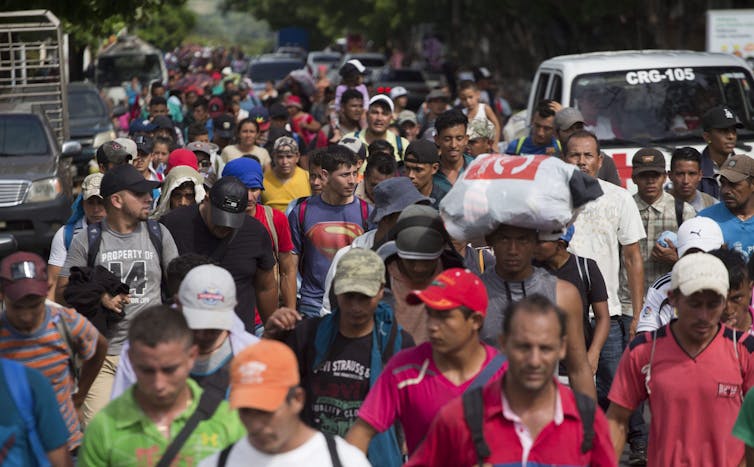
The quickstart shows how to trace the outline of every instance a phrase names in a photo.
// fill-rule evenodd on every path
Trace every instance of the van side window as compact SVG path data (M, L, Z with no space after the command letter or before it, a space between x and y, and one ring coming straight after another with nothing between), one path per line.
M537 103L542 100L547 98L546 94L547 86L549 80L552 74L548 73L542 73L539 75L539 79L536 85L535 98L533 102Z
M562 101L562 76L555 74L553 74L552 77L549 95L549 99L556 101L560 103L564 106L567 104Z

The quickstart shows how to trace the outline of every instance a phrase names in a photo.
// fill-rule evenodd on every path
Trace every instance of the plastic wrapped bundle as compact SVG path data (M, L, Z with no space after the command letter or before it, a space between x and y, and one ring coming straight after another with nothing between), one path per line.
M604 194L597 180L583 173L574 165L565 163L558 158L549 156L508 156L496 154L479 155L471 164L440 203L440 213L451 236L459 240L470 241L481 239L502 224L513 225L537 230L546 234L561 232L574 221L580 207Z

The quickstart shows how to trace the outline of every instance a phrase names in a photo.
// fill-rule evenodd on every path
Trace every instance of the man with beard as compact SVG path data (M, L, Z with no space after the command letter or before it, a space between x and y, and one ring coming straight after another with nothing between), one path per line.
M133 318L144 309L161 303L163 277L169 263L178 253L173 237L167 229L152 221L147 222L152 202L152 191L160 182L147 181L132 165L120 165L108 171L101 181L100 192L105 206L106 216L104 220L74 235L65 264L58 277L56 291L58 303L64 303L64 293L73 267L93 267L100 265L106 268L129 287L128 296L103 294L102 306L124 317L120 320L111 320L105 333L108 343L108 354L82 408L85 418L89 418L102 409L109 399L122 345L126 339L127 331Z

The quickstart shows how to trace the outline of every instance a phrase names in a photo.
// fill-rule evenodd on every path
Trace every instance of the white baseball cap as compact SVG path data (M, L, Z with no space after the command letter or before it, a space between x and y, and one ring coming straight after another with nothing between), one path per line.
M129 153L132 157L133 160L138 156L138 152L136 142L129 138L122 137L113 140L121 145L125 148L127 153Z
M390 97L393 101L394 100L399 97L408 95L408 92L405 87L399 86L395 86L397 87L392 88L390 92Z
M677 234L677 248L679 257L683 256L689 249L694 248L707 252L721 247L724 242L723 235L720 227L712 218L698 216L687 220L679 227Z
M697 292L704 290L710 290L715 292L723 297L727 297L729 286L729 279L728 272L723 262L715 256L705 253L697 253L682 257L676 262L671 273L671 288L674 290L679 289L684 296L689 296Z
M178 297L184 315L190 328L194 330L214 329L231 330L234 321L235 307L237 303L235 283L232 276L226 269L213 265L200 265L191 270L185 277L179 288Z
M394 112L394 104L390 97L384 94L378 94L369 99L368 107L370 107L374 104L381 101L386 103L390 110L390 112Z

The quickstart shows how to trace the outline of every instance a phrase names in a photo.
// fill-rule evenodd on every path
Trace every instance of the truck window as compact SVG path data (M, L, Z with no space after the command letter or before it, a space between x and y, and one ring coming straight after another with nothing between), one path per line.
M701 117L705 111L716 105L726 104L735 110L745 126L743 133L753 134L751 93L752 81L749 74L743 68L729 67L687 67L644 70L635 70L579 75L572 84L570 105L579 109L584 117L587 129L594 132L602 142L609 145L612 140L617 144L678 141L687 140L698 140L701 136Z
M0 158L12 156L44 156L49 157L50 151L48 145L48 138L40 121L32 115L14 114L0 116Z
M154 80L162 80L162 72L159 55L155 54L144 54L128 53L130 54L100 56L97 61L97 84L99 87L108 86L120 86L124 82L128 81L134 76L138 76L143 83L148 83Z

